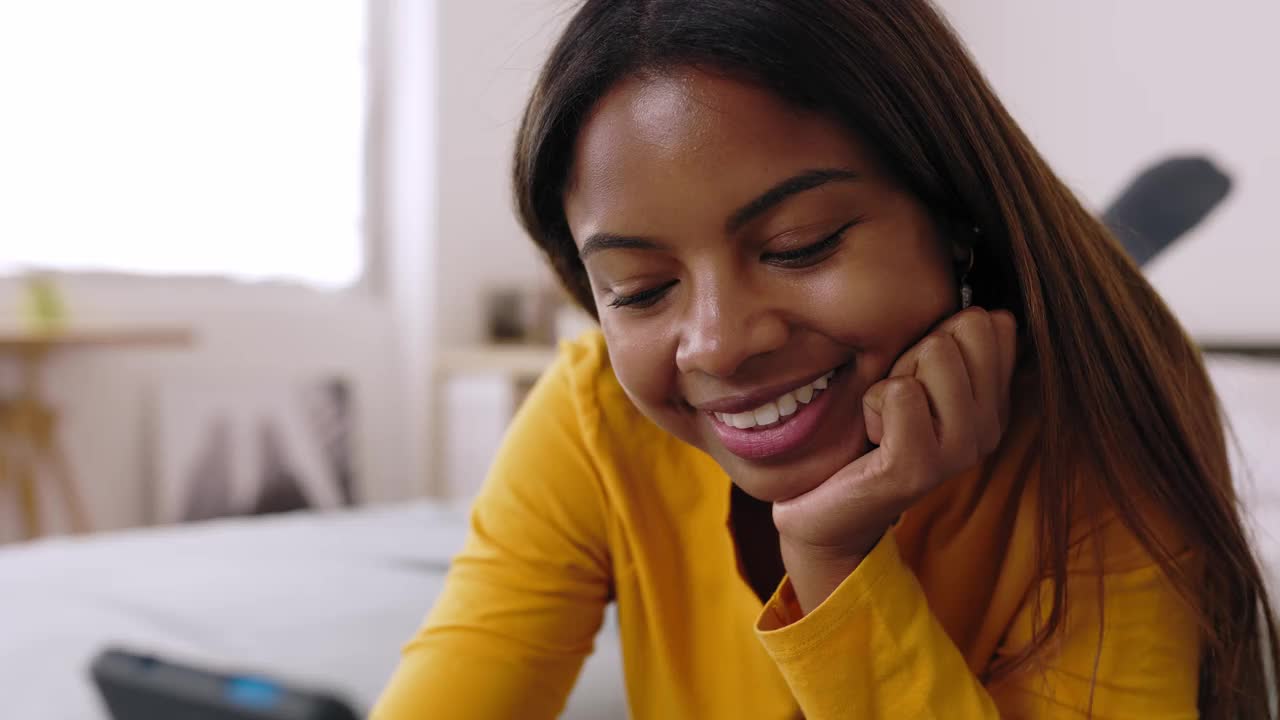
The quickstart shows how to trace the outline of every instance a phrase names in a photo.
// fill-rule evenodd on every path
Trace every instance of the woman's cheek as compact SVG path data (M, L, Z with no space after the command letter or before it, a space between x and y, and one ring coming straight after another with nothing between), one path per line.
M824 333L844 344L869 353L896 357L954 309L954 282L943 272L929 264L915 263L879 262L851 255L841 265L815 279L804 291L809 308L806 313Z
M663 420L664 411L671 410L673 403L680 398L675 365L675 348L669 336L671 331L654 330L606 317L602 317L601 322L612 367L619 382L630 399L647 416L665 428L669 423Z

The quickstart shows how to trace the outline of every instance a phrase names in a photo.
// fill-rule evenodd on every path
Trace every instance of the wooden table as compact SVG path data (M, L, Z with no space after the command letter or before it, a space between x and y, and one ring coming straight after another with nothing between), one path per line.
M37 537L43 532L39 502L39 482L42 474L48 476L61 496L74 532L88 532L89 522L59 435L56 411L45 402L42 390L42 377L45 365L52 353L62 350L105 349L150 347L185 347L193 342L193 334L187 328L116 326L72 328L60 331L36 332L0 327L0 356L14 356L20 361L21 377L16 395L0 398L0 491L12 484L16 489L26 539Z

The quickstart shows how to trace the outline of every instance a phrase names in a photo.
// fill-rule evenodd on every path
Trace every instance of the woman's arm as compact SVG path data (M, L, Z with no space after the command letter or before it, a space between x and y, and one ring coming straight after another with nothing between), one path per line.
M585 657L590 654L609 594L611 572L605 537L604 500L592 460L585 445L571 385L571 361L563 357L532 391L517 415L474 508L470 535L463 551L453 562L444 591L417 636L404 649L402 661L372 716L380 720L470 718L552 718L560 712Z
M1015 358L1015 327L1010 314L970 308L946 320L929 336L903 354L886 380L869 389L863 399L868 438L876 447L803 495L773 505L787 579L760 619L759 633L810 720L851 717L884 718L908 717L995 718L1003 711L1013 717L1079 717L1093 702L1094 717L1195 717L1199 646L1195 618L1182 605L1153 562L1124 534L1099 548L1108 566L1073 572L1068 583L1067 622L1032 671L1008 679L987 691L932 613L916 577L902 561L890 526L894 519L947 478L977 462L999 444L1008 419L1009 389ZM1003 653L1011 655L1029 646L1036 613L1050 609L1052 601L1034 602L1043 588L1035 588L1010 630ZM1113 560L1127 554L1120 571Z
M1068 579L1069 608L1061 633L1026 669L985 688L929 609L923 590L899 554L891 531L828 598L806 615L801 611L789 583L784 583L763 613L758 626L760 638L787 680L808 720L834 720L838 718L1083 718L1125 718L1197 718L1199 647L1197 622L1152 561L1105 573L1100 597L1097 573L1083 568ZM1030 596L1016 617L993 661L1012 656L1030 644L1036 612L1047 612L1052 600L1046 594L1038 605Z

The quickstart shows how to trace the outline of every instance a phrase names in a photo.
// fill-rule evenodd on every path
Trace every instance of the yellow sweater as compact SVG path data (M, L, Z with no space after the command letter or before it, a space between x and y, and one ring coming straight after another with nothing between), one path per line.
M1047 590L1034 565L1036 523L1034 421L1013 428L1001 449L976 469L950 480L912 509L825 602L801 620L786 580L764 606L739 573L728 518L731 481L709 457L663 432L633 408L611 371L601 335L594 333L562 346L559 360L537 385L518 414L473 510L470 538L450 570L445 590L405 654L373 716L383 720L554 717L560 710L601 624L605 604L617 601L630 712L636 718L872 718L1079 717L1091 703L1095 718L1195 718L1199 651L1195 622L1153 563L1113 521L1103 530L1105 591L1099 596L1094 552L1079 551L1065 632L1033 669L989 685L982 678L995 661L1023 648L1030 638L1037 593Z

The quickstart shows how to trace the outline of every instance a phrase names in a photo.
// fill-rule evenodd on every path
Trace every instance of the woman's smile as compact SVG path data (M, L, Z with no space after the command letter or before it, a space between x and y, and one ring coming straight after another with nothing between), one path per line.
M780 458L805 447L822 424L833 396L838 397L850 375L847 371L849 362L810 379L789 383L786 390L778 392L776 386L700 404L696 408L725 449L744 460L759 461Z

